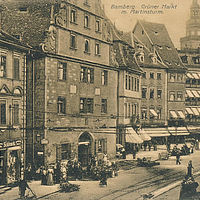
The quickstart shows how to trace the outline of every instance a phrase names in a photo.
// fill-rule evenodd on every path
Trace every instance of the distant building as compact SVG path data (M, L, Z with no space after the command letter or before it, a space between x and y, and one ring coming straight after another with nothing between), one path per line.
M26 54L30 48L12 36L1 30L0 31L0 185L5 184L10 184L16 182L23 175L24 171L24 146L26 123Z
M199 125L200 121L200 7L197 1L193 0L193 2L190 9L190 18L187 22L186 29L186 36L180 39L181 49L180 51L179 49L179 55L182 61L186 67L187 67L188 71L186 75L186 94L185 98L186 110L185 109L186 115L186 122L188 129L194 138L199 139L200 139L199 133L200 129Z

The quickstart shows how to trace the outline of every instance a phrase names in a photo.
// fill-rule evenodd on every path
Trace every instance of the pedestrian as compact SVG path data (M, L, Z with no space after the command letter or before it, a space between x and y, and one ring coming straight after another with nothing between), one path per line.
M21 199L25 199L25 194L26 188L30 188L29 187L26 181L25 180L24 178L23 180L20 180L19 182L19 186L18 184L19 188L19 194Z
M107 186L107 175L105 167L102 167L100 175L100 183L98 184L105 186Z
M151 150L151 143L150 142L148 147L150 152Z
M137 158L136 157L136 151L134 147L133 152L133 159Z
M41 185L46 185L47 183L47 171L45 167L43 165L41 168Z
M32 168L30 163L28 163L26 169L26 180L30 181L32 178Z
M54 170L55 172L55 181L57 184L60 183L61 173L61 165L59 160L56 165L56 169Z
M179 150L177 150L176 155L176 165L180 165L181 164L180 159L180 154Z
M123 148L121 152L122 152L122 158L125 159L126 159L126 152L124 148Z
M192 177L192 169L194 169L192 165L192 161L191 160L188 162L187 173L187 177Z
M47 171L47 185L48 185L50 186L54 184L53 180L53 176L54 172L53 168L49 166L49 167Z

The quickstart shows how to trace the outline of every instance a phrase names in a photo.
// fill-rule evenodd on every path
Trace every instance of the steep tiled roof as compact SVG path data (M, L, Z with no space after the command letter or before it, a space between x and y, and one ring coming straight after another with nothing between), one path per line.
M31 47L22 42L16 38L14 37L2 30L0 30L0 41L11 45L17 45L19 47L29 48L30 49Z
M169 67L169 69L185 69L185 68L180 59L178 55L178 53L172 42L167 30L164 24L155 23L143 21L139 21L139 22L148 36L153 45L162 59L163 63Z
M119 67L125 67L127 69L132 70L138 72L142 72L142 70L138 65L135 59L134 54L135 53L134 49L130 45L123 43L119 41L115 41L113 45L114 50L115 54L115 58L117 62Z
M157 58L158 61L157 63L152 63L151 55L155 55L156 57L158 56L154 53L156 52L150 52L150 50L145 47L142 42L137 39L134 35L132 35L133 41L135 45L136 46L139 44L143 46L143 50L142 51L144 54L144 61L143 63L139 62L137 63L141 66L139 67L152 68L168 69L168 67L160 62L159 63L159 58ZM136 48L138 47L134 47Z

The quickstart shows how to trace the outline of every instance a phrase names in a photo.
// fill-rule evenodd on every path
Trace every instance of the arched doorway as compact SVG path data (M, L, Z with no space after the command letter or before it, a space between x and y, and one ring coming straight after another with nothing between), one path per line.
M82 166L87 166L92 153L91 146L92 148L92 137L88 132L84 132L79 138L78 153L78 159L80 163L81 161Z

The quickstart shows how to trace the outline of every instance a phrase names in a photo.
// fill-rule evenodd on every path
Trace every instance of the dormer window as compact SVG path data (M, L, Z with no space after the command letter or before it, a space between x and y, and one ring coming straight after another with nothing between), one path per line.
M157 59L154 55L152 58L152 61L155 65L157 63Z
M158 45L158 48L161 49L162 49L162 46Z
M28 10L28 7L24 6L23 7L19 7L19 12L25 12L25 14Z
M171 50L171 47L167 46L167 49L170 50Z
M158 35L158 32L156 31L153 33L156 35Z
M141 45L137 45L137 47L139 50L143 50L143 46Z
M140 62L144 62L144 55L140 55L139 58Z

